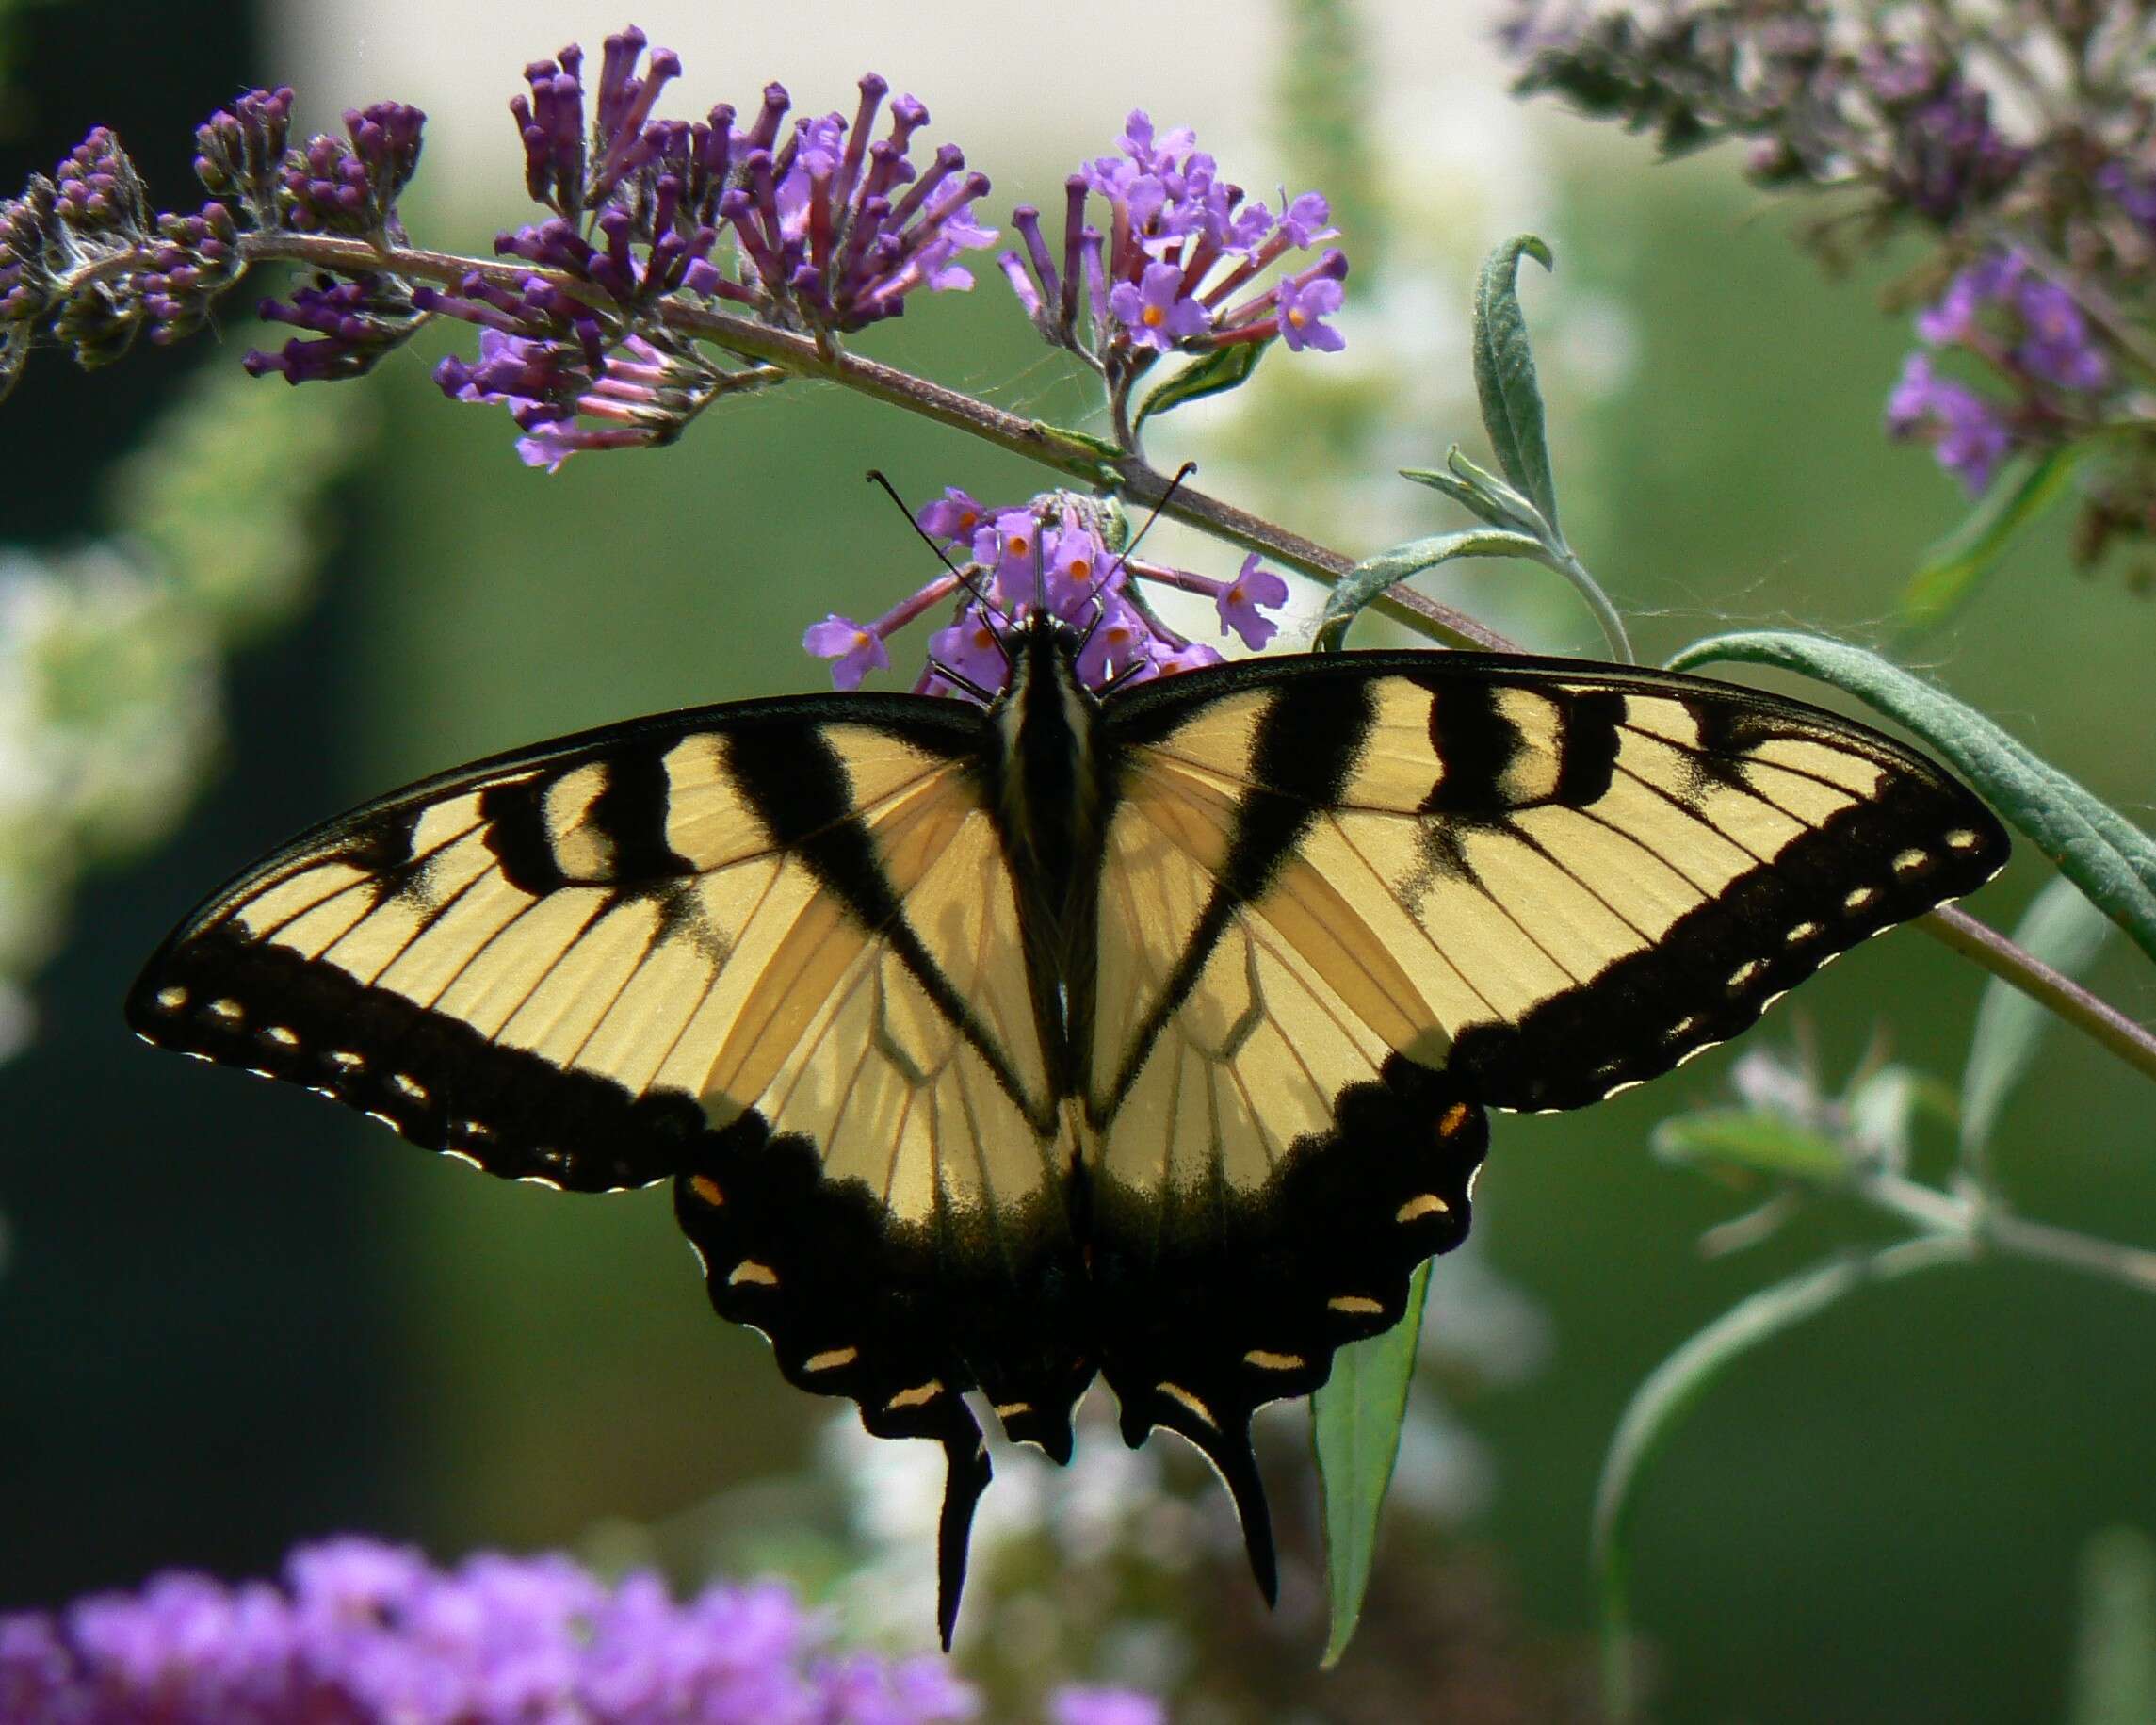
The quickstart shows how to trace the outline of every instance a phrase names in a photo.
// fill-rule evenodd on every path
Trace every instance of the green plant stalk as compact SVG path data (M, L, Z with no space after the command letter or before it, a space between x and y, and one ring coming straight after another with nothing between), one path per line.
M670 301L660 309L669 327L798 375L834 382L900 409L973 434L1082 483L1111 487L1141 506L1164 505L1163 513L1238 545L1269 556L1331 586L1355 566L1354 560L1186 485L1177 486L1139 456L1098 439L1018 415L900 369L835 350L823 351L813 338L726 314ZM2010 941L1958 913L1936 912L1922 920L1928 931L2023 991L2146 1075L2156 1078L2156 1037L2041 964ZM586 285L532 267L409 247L381 247L362 239L280 232L245 235L240 245L251 263L287 261L342 273L386 271L454 286L472 274L513 289L535 274L588 297ZM1465 614L1400 586L1373 603L1381 611L1450 643L1498 652L1520 652L1520 645Z

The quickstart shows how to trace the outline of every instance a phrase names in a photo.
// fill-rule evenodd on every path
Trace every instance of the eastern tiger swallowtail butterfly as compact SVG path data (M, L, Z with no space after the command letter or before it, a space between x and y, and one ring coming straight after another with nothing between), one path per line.
M2005 858L2005 835L1979 801L1920 755L1830 713L1727 684L1580 661L1445 651L1256 659L1094 695L1078 680L1069 627L1043 615L1013 627L1010 690L993 704L874 692L741 702L634 721L464 766L360 807L296 839L211 896L152 958L126 1003L130 1024L150 1042L307 1086L488 1173L584 1192L668 1182L720 1315L764 1331L791 1383L855 1400L872 1434L938 1440L948 1468L939 1542L940 1627L948 1645L988 1455L963 1392L981 1391L1008 1436L1068 1459L1075 1402L1098 1373L1115 1393L1127 1442L1165 1426L1202 1449L1231 1489L1260 1589L1275 1592L1274 1551L1249 1429L1256 1407L1323 1384L1337 1348L1400 1319L1412 1268L1464 1239L1490 1110L1569 1110L1648 1079L1737 1033L1830 956L1986 881Z

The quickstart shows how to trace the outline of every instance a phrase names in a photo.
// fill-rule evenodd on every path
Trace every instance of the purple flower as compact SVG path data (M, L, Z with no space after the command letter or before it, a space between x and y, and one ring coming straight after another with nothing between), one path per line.
M242 366L253 377L277 371L291 383L352 378L365 373L412 336L423 321L422 308L400 277L370 273L341 280L324 274L292 292L289 301L264 301L257 313L266 321L281 323L313 334L318 339L292 338L275 355L254 349L246 355Z
M1048 342L1086 354L1116 387L1174 350L1200 352L1234 342L1269 340L1287 332L1280 317L1283 292L1310 301L1310 272L1260 287L1259 277L1291 249L1306 249L1333 236L1326 200L1313 191L1296 198L1280 219L1220 175L1214 157L1198 150L1188 127L1158 135L1147 114L1135 111L1119 141L1122 155L1095 158L1066 182L1063 239L1059 258L1042 231L1038 208L1014 209L1012 221L1022 244L997 260L1017 299ZM1289 347L1337 350L1341 338L1312 317L1289 338ZM1086 220L1089 194L1107 203L1107 220L1097 228ZM1320 273L1337 283L1347 264L1337 252L1327 254ZM1321 314L1337 307L1337 286L1312 303ZM1092 310L1091 328L1080 328L1081 301Z
M1252 648L1270 641L1278 626L1259 613L1288 601L1288 583L1250 556L1231 582L1110 551L1094 500L1049 493L1019 508L988 509L954 489L918 513L923 530L956 545L971 522L970 561L960 572L945 571L871 624L832 615L805 631L804 649L834 661L834 680L840 689L856 687L865 670L888 664L885 643L900 628L948 602L956 601L948 622L930 634L927 664L915 683L916 692L969 699L994 696L1006 687L1010 668L1008 635L1039 606L1080 638L1076 668L1081 682L1096 692L1222 662L1215 648L1188 640L1154 613L1138 583L1174 588L1212 601L1224 633L1232 629Z
M2098 187L2132 220L2156 236L2156 162L2142 170L2125 160L2114 160L2099 170L2095 177Z
M1338 281L1321 276L1302 285L1292 279L1281 283L1278 301L1278 319L1281 337L1291 351L1307 346L1329 351L1344 349L1344 336L1321 320L1338 310L1345 295Z
M953 543L970 544L985 514L983 507L959 488L947 488L944 496L925 506L917 517L918 527L932 537Z
M835 686L842 690L857 689L868 671L889 669L890 659L883 640L869 627L835 613L805 630L802 644L810 655L834 660L832 674Z
M1134 344L1167 352L1180 340L1204 333L1210 324L1205 306L1182 292L1184 269L1169 262L1146 266L1141 285L1120 282L1110 291L1110 312L1122 322Z
M2092 344L2085 320L2072 294L2063 285L2048 280L2032 278L2020 283L2015 301L2023 327L2023 339L2014 350L2014 358L2023 371L2042 381L2067 389L2084 391L2099 389L2109 380L2109 366L2103 354Z
M299 231L397 237L396 201L415 171L421 149L425 114L410 105L386 102L344 113L348 139L317 135L303 150L287 153L279 172L278 208L281 225Z
M1277 609L1285 605L1289 594L1286 580L1276 573L1258 567L1258 556L1255 551L1246 557L1236 578L1223 588L1216 601L1224 634L1232 629L1252 649L1263 648L1277 632L1278 624L1259 614L1259 607Z
M2014 446L2013 433L1991 403L1961 382L1937 375L1928 354L1911 354L1889 401L1887 418L1890 435L1928 442L1940 464L1959 477L1971 496L1981 494Z
M198 1574L161 1575L137 1593L97 1595L60 1613L0 1617L0 1717L53 1725L943 1725L973 1717L978 1700L938 1659L890 1662L870 1654L818 1658L822 1631L783 1586L717 1587L678 1606L654 1576L632 1576L608 1588L564 1557L475 1556L453 1570L434 1570L413 1552L349 1538L295 1552L284 1590L259 1582L229 1587Z
M1168 1725L1165 1705L1157 1698L1142 1692L1117 1688L1071 1685L1057 1691L1050 1701L1049 1725Z

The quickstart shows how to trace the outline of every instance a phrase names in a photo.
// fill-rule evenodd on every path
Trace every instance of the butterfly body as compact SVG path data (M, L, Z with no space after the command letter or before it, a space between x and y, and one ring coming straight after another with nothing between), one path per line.
M947 1643L988 1456L965 1393L981 1391L1008 1436L1068 1458L1073 1405L1097 1374L1117 1396L1128 1442L1165 1425L1201 1447L1231 1488L1261 1588L1273 1591L1273 1546L1248 1429L1256 1407L1322 1384L1337 1347L1398 1321L1413 1266L1464 1239L1490 1109L1572 1108L1654 1075L1736 1032L1833 953L1983 882L2004 858L2004 837L1982 805L1918 755L1831 714L1725 685L1611 666L1468 654L1351 654L1256 659L1094 695L1077 673L1078 637L1046 617L1012 629L1010 688L991 704L867 693L740 703L641 720L482 761L399 791L303 836L211 897L150 962L129 1000L129 1020L148 1040L311 1086L489 1172L588 1191L668 1181L719 1313L763 1330L791 1382L856 1400L872 1433L939 1440L950 1467L939 1554Z

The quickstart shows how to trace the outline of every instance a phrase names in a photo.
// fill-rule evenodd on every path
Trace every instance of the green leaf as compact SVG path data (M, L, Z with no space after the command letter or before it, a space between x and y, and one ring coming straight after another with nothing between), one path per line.
M1858 1287L1971 1258L1978 1249L1972 1241L1953 1235L1912 1240L1859 1258L1839 1260L1796 1275L1747 1297L1685 1342L1643 1381L1619 1419L1597 1488L1591 1547L1601 1611L1604 1707L1617 1725L1636 1718L1637 1694L1632 1673L1629 1603L1630 1536L1640 1483L1646 1468L1710 1388L1740 1359L1763 1343L1826 1310Z
M1720 1164L1825 1187L1843 1185L1852 1172L1848 1153L1840 1142L1777 1114L1762 1110L1726 1108L1702 1110L1661 1121L1649 1139L1653 1152L1665 1160L1689 1165Z
M1550 557L1541 543L1525 535L1497 529L1473 529L1411 542L1365 560L1341 578L1329 594L1312 643L1317 651L1337 651L1354 616L1399 582L1418 572L1459 558L1509 556L1523 557L1548 564Z
M1312 1395L1313 1438L1321 1483L1321 1510L1327 1556L1330 1625L1322 1667L1337 1665L1353 1636L1368 1587L1382 1506L1393 1472L1424 1312L1431 1267L1427 1260L1412 1275L1403 1319L1388 1332L1346 1345L1337 1353L1329 1380Z
M1473 366L1485 430L1506 478L1532 501L1554 534L1559 525L1546 435L1544 410L1525 321L1517 298L1516 274L1521 254L1532 255L1547 269L1554 269L1551 250L1535 236L1522 234L1499 246L1486 260L1478 282L1473 318Z
M1964 1163L1978 1171L2006 1097L2031 1066L2050 1016L2038 1002L1996 977L1986 984L1980 1002L1961 1089L1959 1140ZM2018 946L2067 976L2078 976L2093 959L2113 927L2074 882L2054 880L2032 903L2012 936Z
M1670 660L1670 669L1687 669L1716 660L1771 664L1808 675L1845 690L1914 731L1965 775L1998 811L2031 838L2076 887L2156 958L2156 845L2147 834L1970 708L1868 651L1827 639L1791 632L1763 631L1726 635L1694 643Z
M2098 1532L2083 1548L2081 1568L2081 1610L2067 1715L2068 1725L2145 1725L2156 1717L2156 1548L2140 1529L2124 1524Z
M1901 596L1899 608L1901 627L1913 632L1937 626L1965 601L2019 532L2046 513L2057 500L2093 444L2083 442L2064 445L2039 460L2021 459L2008 476L1994 483L1963 521L1927 552Z
M1240 342L1217 349L1187 364L1159 384L1144 398L1132 427L1141 429L1149 418L1191 401L1238 387L1254 372L1269 343Z
M1516 530L1548 543L1556 536L1533 503L1512 486L1468 459L1456 444L1449 448L1446 469L1400 469L1401 475L1411 481L1437 489L1490 525Z

